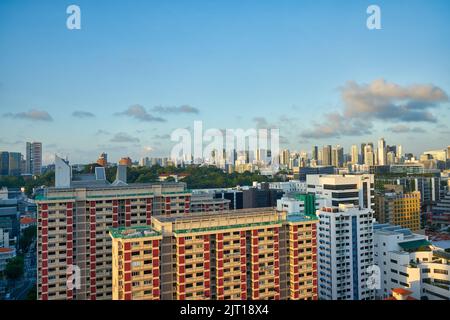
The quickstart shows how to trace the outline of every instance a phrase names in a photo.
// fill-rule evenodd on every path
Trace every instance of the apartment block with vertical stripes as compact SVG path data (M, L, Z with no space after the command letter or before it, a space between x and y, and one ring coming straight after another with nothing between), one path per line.
M203 300L207 299L228 300L300 299L317 300L316 225L318 221L315 215L299 214L291 214L271 208L259 208L213 213L196 213L152 217L152 225L144 228L114 228L109 231L113 242L113 299L126 299Z
M168 215L189 212L191 194L184 183L171 183L120 185L108 185L90 182L85 187L81 182L74 187L60 188L47 188L35 198L38 208L38 299L45 300L84 299L112 299L112 245L108 230L115 227L126 227L150 225L152 215ZM79 275L78 281L71 281Z

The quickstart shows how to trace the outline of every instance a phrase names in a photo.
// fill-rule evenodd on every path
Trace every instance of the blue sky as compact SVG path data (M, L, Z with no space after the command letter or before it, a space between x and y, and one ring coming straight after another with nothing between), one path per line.
M342 144L347 150L350 145L385 137L388 144L402 144L405 151L418 153L428 149L441 148L450 144L449 102L450 86L450 1L393 0L389 1L267 1L263 0L197 1L54 1L2 0L0 6L0 149L24 152L25 140L43 141L46 163L55 152L70 159L72 163L94 161L102 151L108 152L111 162L129 154L134 159L144 156L159 156L167 154L172 143L167 137L175 128L192 127L194 120L202 120L206 128L249 128L266 125L279 127L286 147L295 150L311 150L311 145ZM381 7L382 30L366 29L367 8L372 3ZM68 30L66 9L71 3L81 7L81 30Z

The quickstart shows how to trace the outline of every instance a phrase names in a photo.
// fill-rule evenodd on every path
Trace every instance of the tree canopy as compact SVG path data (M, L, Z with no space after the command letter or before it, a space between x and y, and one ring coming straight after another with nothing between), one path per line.
M251 185L254 181L261 182L284 181L285 177L283 174L276 175L272 178L262 175L257 171L252 173L247 171L243 173L228 173L219 168L212 166L205 166L191 165L183 168L172 166L162 167L158 165L148 167L129 167L127 170L127 183L141 183L158 182L160 174L186 175L183 179L179 178L178 181L182 181L187 183L187 187L191 189L233 187L239 185ZM34 187L43 186L54 186L54 172L50 171L42 175L29 180L22 177L0 177L0 187L4 186L9 187L25 187L26 193L30 196ZM109 167L105 169L107 180L111 182L115 180L117 167ZM81 173L87 174L95 172L95 168L100 165L93 163L85 166ZM167 178L167 181L173 181L173 178Z

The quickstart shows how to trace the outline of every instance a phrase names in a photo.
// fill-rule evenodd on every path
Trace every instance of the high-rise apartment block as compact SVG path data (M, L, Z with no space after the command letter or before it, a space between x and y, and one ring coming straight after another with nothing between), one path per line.
M351 150L351 160L352 164L359 164L359 155L358 146L356 145L352 145Z
M316 217L312 215L288 215L284 212L278 212L271 208L232 211L214 214L202 213L193 213L188 215L156 216L152 218L152 226L145 231L117 229L110 230L113 242L126 242L113 247L113 279L119 279L113 285L113 297L120 299L132 299L199 300L210 299L227 300L300 299L313 300L317 299L316 240Z
M322 162L321 164L325 166L329 166L332 165L332 149L331 145L326 145L328 146L324 146L322 150Z
M160 297L160 245L162 238L161 233L153 230L149 227L143 226L138 226L133 228L119 228L113 229L110 233L112 240L112 282L113 286L112 297L113 300L158 300Z
M79 180L74 177L69 186L57 188L45 188L35 197L38 208L38 299L46 300L63 299L112 299L112 245L108 230L114 227L125 227L150 225L152 215L166 215L189 212L191 194L183 183L143 184L128 185L125 183L109 184L99 171L95 180L86 180L86 176ZM73 288L67 287L67 279L76 274L80 276L79 286Z
M383 137L378 141L378 165L386 165L387 163L387 149L386 142Z
M364 155L364 164L370 166L372 166L376 164L375 161L375 154L373 148L374 147L370 144L366 144L363 151Z
M318 234L318 260L319 274L318 278L319 284L319 298L326 300L370 300L375 298L375 292L369 285L369 267L373 265L373 215L371 209L362 209L351 204L346 205L340 203L339 207L324 207L317 211L319 219Z
M42 143L38 142L26 142L26 173L34 175L40 175L42 170Z

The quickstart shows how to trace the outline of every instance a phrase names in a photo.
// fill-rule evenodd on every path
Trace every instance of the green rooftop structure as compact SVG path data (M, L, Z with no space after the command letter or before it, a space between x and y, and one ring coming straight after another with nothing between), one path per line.
M407 251L413 251L423 247L430 246L431 244L432 243L424 239L420 239L420 240L411 241L407 242L399 243L399 246L403 249Z
M109 229L112 238L131 239L135 238L148 237L152 237L161 235L161 233L155 230L148 226L137 226L135 227L125 227L113 228Z

